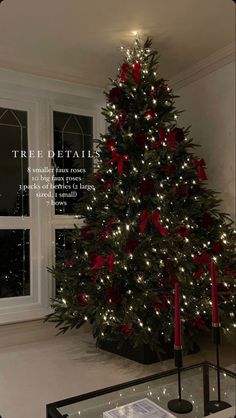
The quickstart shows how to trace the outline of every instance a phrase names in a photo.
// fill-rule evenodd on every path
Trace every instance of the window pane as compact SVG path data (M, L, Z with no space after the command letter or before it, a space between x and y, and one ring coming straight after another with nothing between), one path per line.
M0 230L0 298L24 296L30 294L30 264L29 259L30 255L29 230L13 230L8 229L4 230Z
M29 215L29 200L28 191L22 191L23 185L28 186L28 176L27 172L28 162L28 158L20 158L21 151L27 151L27 112L9 109L0 108L0 146L1 150L0 157L0 216L25 216ZM13 158L15 154L17 157Z
M53 112L54 126L54 153L55 151L54 165L55 171L57 168L56 177L60 177L59 181L55 181L55 214L74 214L74 204L83 198L84 192L82 185L85 185L87 176L92 172L93 162L93 140L93 121L92 117L75 115L61 112ZM73 184L79 188L74 189ZM66 184L67 189L62 190Z
M72 233L76 230L72 229L58 229L55 231L56 237L56 260L57 262L61 260L64 261L64 257L65 259L67 252L71 257L71 253L73 246L73 242Z
M58 229L55 231L56 249L56 262L61 264L64 267L65 263L69 263L72 259L73 240L73 236L74 229ZM58 283L56 283L56 293L58 293L59 289Z

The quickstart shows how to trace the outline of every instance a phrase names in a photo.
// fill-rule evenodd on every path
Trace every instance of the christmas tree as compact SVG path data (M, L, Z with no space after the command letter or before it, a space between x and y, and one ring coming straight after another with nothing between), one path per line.
M77 207L77 214L85 222L81 228L76 227L71 236L72 248L56 265L52 272L56 279L59 289L57 296L52 301L53 313L47 319L56 322L61 332L74 327L79 328L86 320L92 324L94 336L98 342L112 340L122 345L128 341L133 347L145 345L158 351L164 343L173 340L173 291L176 280L180 283L182 292L181 301L182 327L186 340L191 339L194 334L211 326L211 284L209 266L212 260L216 263L218 274L218 295L222 328L229 334L234 326L234 280L236 272L235 237L230 217L220 211L220 202L215 193L207 187L207 176L205 161L193 152L196 147L189 135L189 130L177 125L178 115L174 103L175 97L164 79L158 76L158 53L151 49L151 42L148 38L144 45L138 40L129 48L123 48L124 60L110 90L106 93L107 103L103 111L109 131L98 140L99 160L91 182L95 187Z

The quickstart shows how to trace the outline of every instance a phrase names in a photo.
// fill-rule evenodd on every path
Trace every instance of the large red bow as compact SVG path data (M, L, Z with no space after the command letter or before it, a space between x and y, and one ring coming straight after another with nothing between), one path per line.
M141 72L141 66L140 62L136 61L134 65L133 66L133 76L136 83L139 84L141 81L141 75L140 70Z
M199 279L203 272L203 268L204 264L210 271L211 255L207 252L202 253L204 254L199 255L195 255L194 257L194 261L197 266L198 266L198 270L195 273L195 277Z
M205 163L204 159L193 159L192 162L193 166L197 169L198 173L198 179L201 180L207 180L208 178L206 174L205 169L204 170Z
M158 132L158 140L152 143L152 147L153 149L157 149L160 145L163 145L165 139L166 139L166 143L168 148L176 148L177 144L176 139L176 133L174 130L169 132L167 132L163 129L160 129Z
M121 75L120 77L122 82L126 82L127 78L127 74L128 70L132 69L131 68L129 64L127 63L123 63L121 69Z
M110 161L108 162L113 164L114 162L118 164L117 165L118 174L121 175L123 174L123 165L124 161L128 161L128 155L121 155L118 153L114 151L112 153L112 159L108 160Z
M140 222L139 231L142 233L144 233L148 223L149 218L155 226L158 231L164 236L168 236L169 234L168 230L161 225L159 221L160 216L160 212L158 211L156 211L151 214L147 213L149 212L145 210L141 212L140 217Z
M113 254L107 256L107 259L105 259L105 257L98 255L93 257L92 262L92 269L97 269L101 268L106 265L107 265L108 269L108 271L112 272L114 269L114 262L115 258Z
M136 83L139 84L141 81L141 65L139 61L136 61L134 65L132 66L127 63L123 63L121 67L121 74L120 78L122 82L126 82L127 80L127 73L128 71L132 71L133 73L133 77Z
M172 281L173 284L178 283L176 282L180 282L179 281L177 277L174 273L173 270L173 266L170 260L166 260L165 265L165 269L167 272L169 276Z

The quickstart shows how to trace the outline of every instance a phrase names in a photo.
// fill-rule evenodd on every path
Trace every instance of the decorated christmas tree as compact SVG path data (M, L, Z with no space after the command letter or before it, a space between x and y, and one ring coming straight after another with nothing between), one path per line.
M106 94L107 102L103 111L108 127L107 134L102 135L97 144L100 155L91 183L95 187L77 207L77 214L83 221L82 227L76 227L71 235L72 249L56 265L52 272L58 284L58 293L52 302L54 313L47 318L56 322L61 332L74 327L79 328L86 320L92 324L93 334L98 343L111 340L118 345L129 343L131 347L146 346L158 351L167 343L173 340L173 291L176 281L180 282L182 327L185 340L189 342L202 329L211 327L211 283L209 267L212 260L216 263L218 275L218 295L220 314L223 330L230 334L234 326L234 279L236 274L235 237L230 217L220 211L220 201L208 187L205 161L195 152L196 146L189 135L189 130L178 125L178 115L174 103L175 97L164 79L158 75L158 53L151 49L151 42L148 38L144 45L137 39L131 48L123 48L124 60L110 89Z

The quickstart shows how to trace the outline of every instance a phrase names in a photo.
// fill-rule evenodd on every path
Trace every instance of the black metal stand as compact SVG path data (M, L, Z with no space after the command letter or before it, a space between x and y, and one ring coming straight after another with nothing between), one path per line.
M168 402L168 408L173 412L180 413L184 413L183 414L191 412L193 408L192 404L189 401L182 399L181 394L181 377L182 357L182 347L174 347L174 351L175 365L177 367L178 379L178 397L177 399L173 399Z
M217 371L217 389L218 399L216 400L209 401L208 408L209 412L211 413L215 413L219 411L223 410L231 406L230 404L226 402L221 400L220 376L219 352L220 338L220 324L212 324L213 336L213 342L216 346L216 351Z

